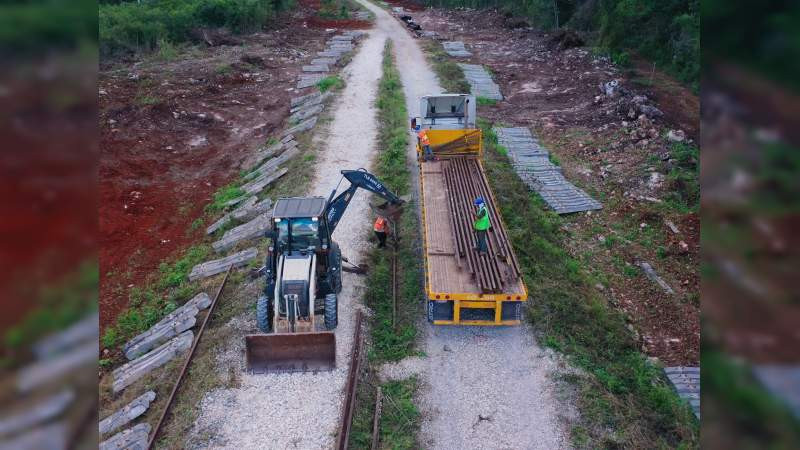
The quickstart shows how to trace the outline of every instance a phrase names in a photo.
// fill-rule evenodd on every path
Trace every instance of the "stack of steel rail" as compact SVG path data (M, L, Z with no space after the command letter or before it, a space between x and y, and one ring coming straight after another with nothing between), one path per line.
M476 280L482 293L502 293L504 284L517 282L520 275L519 265L511 249L508 237L504 228L500 223L496 207L484 174L477 159L465 157L458 157L442 160L443 176L447 190L449 208L451 212L451 226L456 244L455 258L459 267L463 267L462 259L466 259L466 267ZM474 199L480 196L485 200L490 216L492 227L487 234L488 254L483 255L475 251L476 241L473 225L474 215Z

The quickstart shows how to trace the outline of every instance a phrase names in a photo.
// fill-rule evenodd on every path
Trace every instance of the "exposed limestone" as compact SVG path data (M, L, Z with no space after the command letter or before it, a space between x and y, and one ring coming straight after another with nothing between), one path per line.
M188 277L190 281L215 275L226 271L231 264L234 268L244 266L251 260L257 257L258 253L256 247L252 247L220 259L209 261L196 265L192 270Z

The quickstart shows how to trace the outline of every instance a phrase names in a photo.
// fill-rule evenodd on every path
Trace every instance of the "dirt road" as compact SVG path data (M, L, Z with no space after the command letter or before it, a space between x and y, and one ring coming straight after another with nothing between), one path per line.
M420 444L426 449L483 448L535 448L550 449L569 447L569 440L559 420L560 408L550 376L556 369L555 362L544 353L525 326L509 328L471 327L432 327L426 323L421 326L425 333L422 349L427 355L420 363L422 387L420 406L423 416ZM418 43L399 22L382 9L361 0L376 16L376 27L394 40L398 67L404 87L409 114L415 115L419 110L418 100L421 95L441 93L442 89L427 63ZM409 148L409 160L415 160L413 144Z

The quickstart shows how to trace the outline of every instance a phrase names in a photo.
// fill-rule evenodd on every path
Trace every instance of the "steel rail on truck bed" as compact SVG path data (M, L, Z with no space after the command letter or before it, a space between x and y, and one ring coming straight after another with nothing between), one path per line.
M527 298L527 291L522 280L518 262L512 247L496 201L487 180L478 154L440 157L438 161L420 162L420 181L426 277L426 292L428 300L428 320L437 325L519 325L521 316L521 305ZM492 228L486 235L490 255L479 255L474 249L476 242L473 226L474 214L473 199L478 196L483 197L489 211ZM428 132L435 137L435 129Z

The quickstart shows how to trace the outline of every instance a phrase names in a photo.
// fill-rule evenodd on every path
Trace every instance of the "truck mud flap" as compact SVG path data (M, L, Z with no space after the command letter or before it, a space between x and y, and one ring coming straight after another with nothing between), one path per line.
M310 372L334 370L336 366L336 347L335 336L333 332L310 332L306 333L278 334L261 334L245 336L247 370L253 373Z

